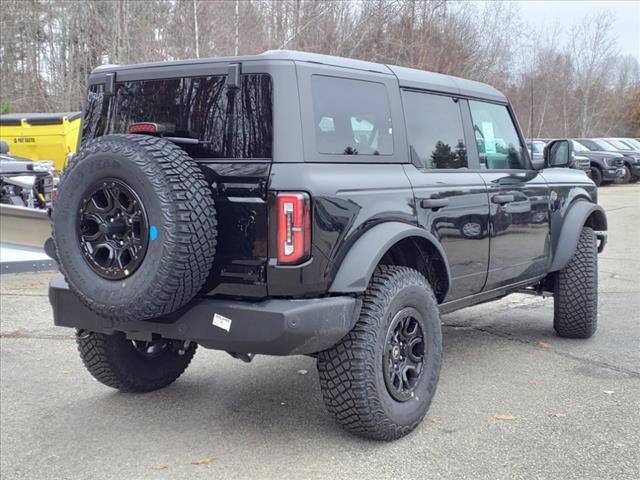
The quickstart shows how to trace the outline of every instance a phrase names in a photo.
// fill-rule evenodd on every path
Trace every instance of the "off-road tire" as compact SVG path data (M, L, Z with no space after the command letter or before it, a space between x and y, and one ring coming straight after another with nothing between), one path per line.
M603 177L602 173L598 167L592 166L590 169L590 176L592 180L597 187L601 186L603 182Z
M377 440L391 441L408 434L421 422L428 409L436 390L442 359L442 334L437 301L427 280L418 272L410 268L395 266L378 266L366 291L361 298L363 302L359 318L353 329L335 346L319 354L317 362L323 399L328 410L345 429L355 434ZM415 389L415 397L403 402L394 399L387 388L383 375L383 353L388 330L395 314L406 306L414 307L423 316L421 325L425 345L423 369Z
M52 216L52 234L61 271L71 289L89 309L116 322L155 318L174 312L188 303L203 288L214 260L217 234L216 212L212 193L197 163L178 146L164 139L145 135L107 135L87 142L63 172ZM126 183L139 197L148 218L148 224L153 226L153 236L149 233L149 240L144 257L136 270L127 277L117 281L98 275L84 257L79 238L78 213L89 189L106 178L112 178Z
M105 385L124 392L141 393L157 390L167 386L172 383L183 373L190 363L195 353L197 345L193 342L181 355L174 349L168 349L160 353L158 357L146 358L137 352L132 342L121 333L110 335L85 331L78 331L76 337L78 349L82 360L89 373L97 380Z
M569 262L563 269L556 273L554 285L554 328L559 336L571 338L590 338L597 330L598 288L597 251L596 237L591 227L583 227L577 246L573 256Z

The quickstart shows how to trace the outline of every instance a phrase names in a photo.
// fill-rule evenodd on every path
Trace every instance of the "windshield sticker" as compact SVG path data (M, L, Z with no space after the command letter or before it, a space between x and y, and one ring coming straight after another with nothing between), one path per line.
M493 129L493 122L482 122L482 131L484 139L485 153L489 153L496 154L496 142Z

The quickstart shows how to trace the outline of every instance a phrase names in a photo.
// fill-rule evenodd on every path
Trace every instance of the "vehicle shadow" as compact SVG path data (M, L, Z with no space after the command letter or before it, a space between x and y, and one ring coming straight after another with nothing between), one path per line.
M305 357L276 358L258 356L250 366L234 360L222 352L214 352L201 349L194 358L194 363L178 381L163 390L146 394L129 394L113 391L105 387L92 388L89 400L85 397L74 402L70 407L78 421L98 421L118 430L151 432L155 438L185 434L214 438L224 435L225 441L239 444L249 438L284 444L293 439L304 442L312 442L317 438L322 438L324 442L338 441L349 444L385 445L378 442L364 440L344 431L325 410L320 392L314 358ZM449 387L459 375L478 375L491 374L488 370L495 367L495 352L504 347L506 340L502 335L490 334L480 329L445 326L443 330L444 360L440 386L435 401L447 401ZM533 331L531 324L522 324L522 336L527 337L549 332L550 325L541 325ZM417 435L432 433L434 426L425 421L418 429ZM514 344L515 349L527 350L532 347L524 342ZM482 371L482 365L486 366L487 372Z

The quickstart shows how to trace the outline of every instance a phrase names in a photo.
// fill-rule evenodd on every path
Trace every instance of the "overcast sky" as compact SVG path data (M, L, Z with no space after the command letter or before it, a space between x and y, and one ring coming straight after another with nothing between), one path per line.
M545 24L552 25L555 21L566 22L568 28L587 14L597 14L604 11L611 11L615 16L615 22L612 35L617 39L619 49L622 54L632 55L640 61L640 0L617 1L581 0L520 0L515 2L519 7L523 17L530 23L538 26L543 29Z

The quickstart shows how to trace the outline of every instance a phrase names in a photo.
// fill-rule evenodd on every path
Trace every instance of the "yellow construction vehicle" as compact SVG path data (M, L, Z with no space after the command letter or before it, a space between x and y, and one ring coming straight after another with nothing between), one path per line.
M61 171L66 163L68 154L76 151L80 130L82 112L63 112L61 113L16 113L0 115L0 139L7 141L12 154L33 160L52 160L57 171Z

